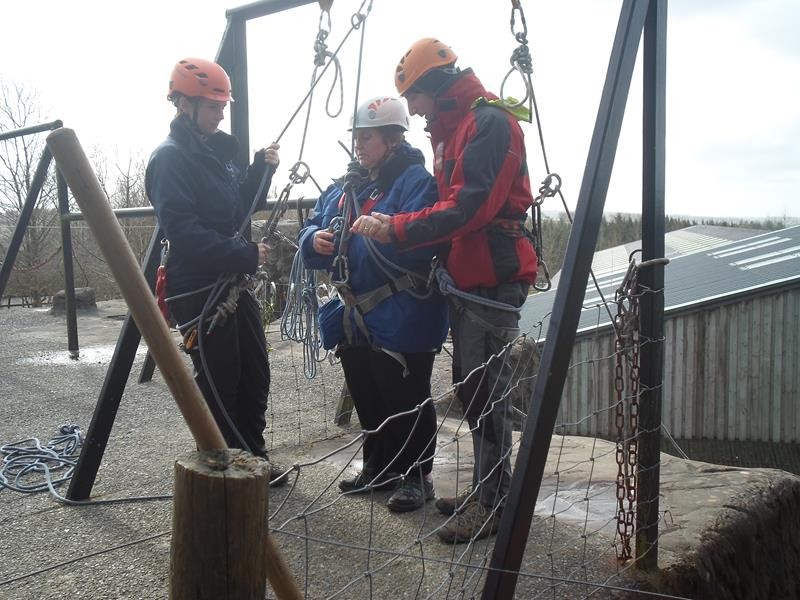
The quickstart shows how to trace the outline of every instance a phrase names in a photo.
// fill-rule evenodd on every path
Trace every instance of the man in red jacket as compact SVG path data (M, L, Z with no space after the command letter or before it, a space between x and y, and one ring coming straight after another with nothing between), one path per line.
M406 98L411 113L425 116L434 152L434 173L438 186L439 199L432 207L391 217L376 213L355 220L353 231L384 243L391 242L403 249L449 242L445 263L456 290L448 295L453 343L453 382L462 384L456 389L472 432L475 459L472 486L453 498L439 498L435 504L442 513L451 516L438 533L442 540L452 543L466 542L495 534L509 488L512 420L512 407L509 391L513 367L508 363L508 352L498 355L506 344L518 336L519 310L536 278L537 257L523 224L533 200L528 176L523 132L511 109L484 88L471 69L461 70L455 66L457 57L450 47L435 39L429 37L415 42L398 63L394 79L399 93Z

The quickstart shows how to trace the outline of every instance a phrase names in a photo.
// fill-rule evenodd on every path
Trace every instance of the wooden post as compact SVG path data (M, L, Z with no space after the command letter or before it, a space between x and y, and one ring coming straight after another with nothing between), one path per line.
M126 239L95 174L73 130L61 128L47 136L47 144L72 192L118 284L131 313L200 450L205 451L220 450L213 459L207 459L204 468L198 458L196 470L178 460L176 468L172 550L173 564L180 564L181 581L191 580L190 570L205 575L209 582L225 581L231 589L250 589L257 577L260 581L261 599L264 595L266 576L281 600L292 600L302 597L278 548L270 538L266 522L267 490L267 462L239 451L227 452L225 441L197 385L188 372ZM192 532L207 532L219 544L213 548L179 548L176 540L191 537ZM219 550L224 560L207 560L192 567L182 558L194 550ZM206 595L203 589L186 588L192 593L175 598L251 598L237 592L230 595ZM256 555L252 569L244 562L227 558L241 554ZM183 583L171 581L171 595ZM218 473L216 478L209 476L215 468Z
M197 385L188 372L144 277L139 265L109 204L106 196L73 130L61 128L47 136L47 144L55 159L58 167L68 184L112 272L131 313L184 417L199 449L223 449L227 445Z
M268 463L240 449L195 452L175 462L175 479L169 596L171 600L216 600L223 599L264 600L266 587L266 551L268 495Z

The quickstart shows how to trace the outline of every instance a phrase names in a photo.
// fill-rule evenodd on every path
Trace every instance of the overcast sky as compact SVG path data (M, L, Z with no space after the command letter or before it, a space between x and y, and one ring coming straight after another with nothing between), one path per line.
M799 217L800 140L800 4L797 0L672 0L669 4L667 78L667 214L712 217ZM226 24L225 10L240 4L215 0L192 2L172 0L127 2L11 0L2 3L0 79L36 90L46 119L59 118L76 131L86 150L97 149L122 162L129 156L146 157L165 135L174 109L164 100L171 66L182 56L215 57ZM534 64L534 82L551 169L561 175L570 209L576 202L621 4L619 0L523 0ZM511 52L517 45L509 29L510 0L375 0L367 24L360 98L394 93L393 74L398 58L416 38L431 36L441 38L458 52L460 67L471 66L489 89L497 92L508 69ZM319 6L315 3L257 20L248 25L251 122L251 145L262 146L278 135L308 89L313 66L313 44L319 23ZM330 87L330 72L316 90L304 156L320 184L344 172L348 159L335 140L349 140L347 122L355 97L358 35L353 35L341 55L345 92L343 113L337 120L326 117L324 101ZM606 211L641 212L641 71L636 69L606 206ZM298 159L305 110L282 138L282 164L273 183L285 186L288 168ZM333 50L346 32L361 0L334 0L329 45ZM535 126L525 124L531 177L535 188L545 174ZM415 118L409 140L430 155L422 118ZM316 192L309 186L292 194L311 196ZM560 209L553 199L545 210Z

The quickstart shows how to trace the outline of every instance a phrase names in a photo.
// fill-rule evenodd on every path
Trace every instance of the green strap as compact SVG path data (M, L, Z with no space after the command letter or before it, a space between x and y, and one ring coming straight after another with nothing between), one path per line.
M531 122L531 111L524 105L519 105L518 101L512 97L508 97L504 99L489 100L484 97L478 97L472 104L470 108L473 109L482 106L491 106L503 109L519 121Z

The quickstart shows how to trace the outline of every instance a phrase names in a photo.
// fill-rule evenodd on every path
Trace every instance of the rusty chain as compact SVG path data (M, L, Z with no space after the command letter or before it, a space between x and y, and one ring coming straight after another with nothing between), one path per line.
M617 511L617 531L621 542L617 549L617 558L624 563L632 558L631 540L635 534L636 512L636 493L638 458L639 398L639 355L640 337L639 332L640 310L638 280L640 266L636 264L632 255L628 270L616 294L617 314L614 320L615 334L615 385L616 403L615 424L617 429L616 456L618 471L616 483ZM627 363L628 395L625 395Z

